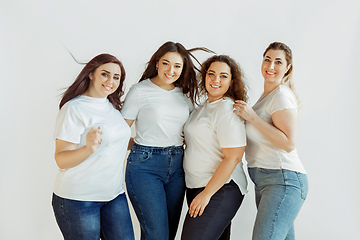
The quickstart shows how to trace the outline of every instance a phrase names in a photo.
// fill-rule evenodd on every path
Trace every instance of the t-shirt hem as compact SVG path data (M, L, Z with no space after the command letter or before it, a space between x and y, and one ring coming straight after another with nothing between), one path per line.
M57 193L57 191L55 190L52 192L56 195L62 198L63 198L71 200L80 201L97 202L108 202L114 199L120 195L121 194L125 193L125 191L123 188L119 193L115 194L116 195L110 198L91 198L91 199L80 197L72 196L74 197L68 196L67 196Z
M253 166L249 165L246 167L251 168L260 168L265 169L280 170L282 169L291 171L298 172L303 174L307 174L307 172L302 170L287 168L289 167L271 167L265 166L267 167L263 166Z

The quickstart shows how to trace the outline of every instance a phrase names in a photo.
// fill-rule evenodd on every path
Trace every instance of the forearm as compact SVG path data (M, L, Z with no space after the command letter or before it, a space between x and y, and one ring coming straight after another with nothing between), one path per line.
M251 122L258 131L271 143L276 147L286 151L291 152L295 147L295 142L293 138L289 137L282 131L274 125L270 124L258 116L257 116L253 118Z
M236 166L241 160L234 157L232 158L224 158L220 164L218 166L214 174L208 183L203 191L205 193L210 195L211 196L215 194L228 180L230 177Z
M132 147L135 142L134 143L134 138L131 137L128 144L128 149L126 150L131 150Z
M86 146L81 147L81 148L73 150L66 150L55 154L55 159L57 164L60 169L66 169L74 167L78 165L88 158L92 153L92 152L87 149Z

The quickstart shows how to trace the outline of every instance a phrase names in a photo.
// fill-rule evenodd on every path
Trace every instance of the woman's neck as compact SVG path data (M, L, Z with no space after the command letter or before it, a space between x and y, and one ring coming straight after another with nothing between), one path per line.
M176 87L175 86L173 83L169 84L165 84L160 80L162 79L159 79L158 75L150 79L151 82L161 88L168 91L172 90Z
M270 84L266 82L265 81L264 87L264 91L261 97L260 98L260 102L263 99L270 93L275 89L281 85L281 82L280 84L278 83L274 84Z

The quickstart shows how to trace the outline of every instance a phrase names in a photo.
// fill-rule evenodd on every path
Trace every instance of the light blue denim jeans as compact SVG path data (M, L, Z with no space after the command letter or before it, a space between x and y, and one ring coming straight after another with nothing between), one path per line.
M295 240L294 221L298 214L308 193L308 184L307 175L297 172L284 169L249 168L249 175L255 185L256 203L258 210L253 231L253 240Z
M185 183L183 167L183 146L157 147L151 147L134 144L128 157L125 178L128 194L140 224L141 232L141 240L161 240L174 239L176 234L180 218L185 192Z

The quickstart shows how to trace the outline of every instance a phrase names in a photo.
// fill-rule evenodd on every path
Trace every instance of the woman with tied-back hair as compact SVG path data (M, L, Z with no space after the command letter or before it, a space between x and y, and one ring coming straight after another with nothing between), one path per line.
M57 223L65 239L88 240L110 239L117 240L134 240L134 235L129 210L123 184L123 165L131 132L120 112L122 104L120 98L123 94L123 85L125 78L125 71L122 63L115 57L109 54L100 54L87 63L74 82L65 92L59 106L60 110L57 117L54 138L56 139L55 160L60 169L55 184L52 204Z
M141 230L141 239L152 240L160 240L174 239L177 231L184 197L185 188L183 166L183 127L196 101L197 92L196 69L192 61L192 51L198 50L211 51L205 48L186 49L181 43L166 42L152 56L139 82L131 87L126 97L122 113L130 127L135 120L136 126L136 136L128 158L125 177L128 194L140 224Z
M247 191L247 182L241 161L244 153L246 142L245 123L232 111L235 98L246 101L247 93L241 68L231 57L224 55L216 55L203 62L200 74L200 92L207 97L205 103L194 110L191 114L184 127L184 131L186 146L184 157L184 165L186 185L187 189L186 194L189 210L185 219L181 239L186 240L207 240L230 239L230 231L231 221L242 203L244 195Z
M283 43L275 42L270 44L264 53L261 71L264 78L264 91L260 98L252 108L240 99L234 104L235 112L246 120L246 128L248 143L245 154L248 165L249 174L255 185L256 203L258 210L253 231L253 240L265 240L269 239L288 240L295 239L294 222L307 195L308 189L308 182L306 172L298 156L295 142L297 135L297 116L298 104L292 88L292 74L293 66L291 49Z

